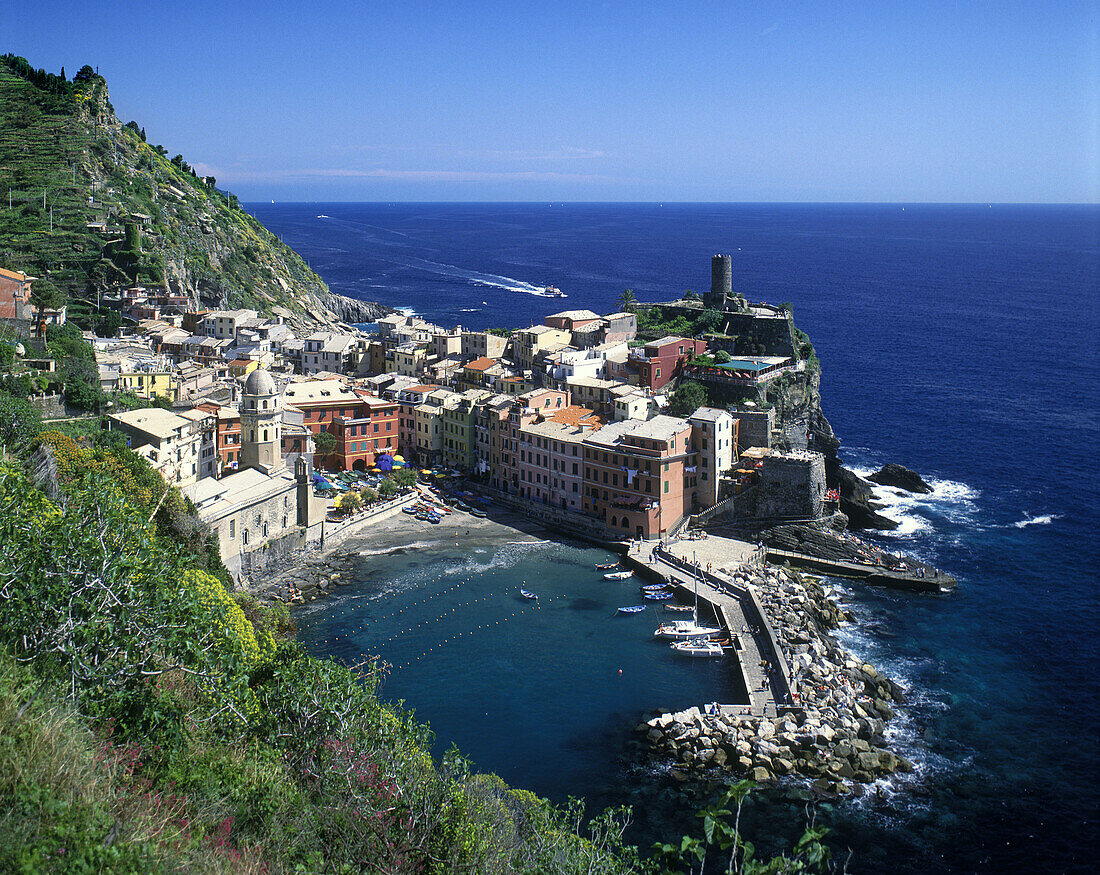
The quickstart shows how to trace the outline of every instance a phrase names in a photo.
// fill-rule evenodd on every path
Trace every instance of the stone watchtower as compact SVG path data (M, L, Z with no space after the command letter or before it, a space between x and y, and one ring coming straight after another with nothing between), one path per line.
M726 309L728 297L732 295L732 255L717 254L712 257L712 276L710 293L704 296L704 305L708 308L722 311Z
M269 474L286 468L281 449L281 406L280 395L273 378L265 369L258 368L247 376L240 404L241 429L240 469L255 468Z

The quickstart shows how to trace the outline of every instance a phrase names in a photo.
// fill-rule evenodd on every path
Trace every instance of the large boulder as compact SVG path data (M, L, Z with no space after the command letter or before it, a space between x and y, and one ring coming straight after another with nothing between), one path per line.
M876 512L874 497L869 483L848 469L840 466L837 471L837 481L841 499L840 508L849 518L850 529L863 529L867 528L887 530L898 529L899 523Z
M895 487L913 493L927 494L932 492L932 488L915 472L899 464L891 463L884 466L878 471L871 475L868 479L880 485Z

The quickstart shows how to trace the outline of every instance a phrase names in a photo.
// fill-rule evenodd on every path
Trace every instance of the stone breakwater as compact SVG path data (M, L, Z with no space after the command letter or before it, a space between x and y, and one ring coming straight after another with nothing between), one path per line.
M847 794L877 779L913 769L911 763L890 750L885 737L887 723L894 717L894 705L904 703L903 691L891 680L842 649L830 634L845 616L815 579L782 566L736 571L734 577L755 587L792 672L791 685L796 701L772 719L739 712L738 706L726 706L717 716L696 708L660 715L639 725L654 752L671 756L679 763L673 777L686 778L686 770L716 769L764 783L786 776L801 776L811 780L813 789L824 794Z

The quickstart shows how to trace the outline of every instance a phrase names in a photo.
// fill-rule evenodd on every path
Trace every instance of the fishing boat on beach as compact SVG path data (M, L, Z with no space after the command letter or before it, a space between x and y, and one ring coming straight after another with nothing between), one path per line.
M673 642L669 648L678 654L692 657L721 657L725 653L722 645L717 641L705 638L699 638Z
M617 608L619 614L632 614L641 612L646 609L646 605L637 605L635 606L627 606Z
M629 578L633 575L633 571L625 570L626 571L613 572L604 574L604 579L609 580L624 580Z

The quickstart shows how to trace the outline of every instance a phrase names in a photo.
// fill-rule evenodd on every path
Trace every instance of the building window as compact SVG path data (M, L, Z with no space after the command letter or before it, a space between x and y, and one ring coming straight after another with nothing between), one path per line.
M670 481L665 480L667 481L664 481L664 486L663 490L665 494L669 493Z
M236 538L235 531L236 527L235 520L231 519L229 522L229 535L230 539Z

